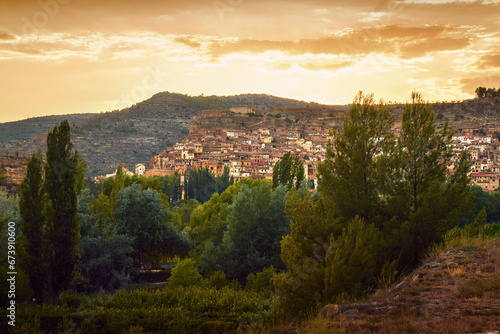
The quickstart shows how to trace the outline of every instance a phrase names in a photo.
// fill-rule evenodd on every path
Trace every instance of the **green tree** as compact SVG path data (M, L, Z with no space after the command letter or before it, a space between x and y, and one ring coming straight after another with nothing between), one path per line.
M217 192L221 193L225 191L228 187L234 183L234 177L230 175L230 169L228 166L224 166L223 173L223 174L217 177L216 176Z
M319 188L319 199L315 202L311 195L302 195L292 192L286 205L287 213L292 217L291 234L282 240L282 259L289 271L277 276L275 282L280 311L286 316L297 316L330 302L337 302L361 296L371 291L379 284L393 280L397 270L409 270L421 259L425 250L431 243L440 241L446 231L456 225L468 213L473 197L468 186L468 174L470 166L466 150L458 156L453 155L451 140L453 133L446 122L441 132L436 131L432 109L417 93L412 93L412 102L406 105L403 113L402 130L397 142L392 132L393 118L386 106L373 104L373 97L359 93L346 117L342 130L335 129L333 134L335 142L328 148L326 160L318 166ZM484 221L486 212L477 216Z
M280 161L276 163L273 169L273 187L277 187L280 185L284 185L291 189L293 188L298 189L304 179L305 175L305 170L303 164L298 156L292 156L290 151L284 154L284 155Z
M103 227L99 218L92 209L93 198L89 189L85 189L78 197L78 210L80 222L82 241L80 245L81 258L77 266L80 279L74 279L71 287L80 292L92 292L102 288L108 291L112 291L125 285L128 281L126 275L132 267L133 237L126 235L122 235L117 233L116 223L111 222Z
M44 292L47 281L47 277L50 277L49 269L47 261L47 255L46 234L44 229L45 221L44 208L45 202L43 190L43 177L42 154L40 149L38 152L33 154L28 161L26 175L21 185L19 202L19 206L21 218L20 225L21 235L19 238L19 243L21 250L19 253L20 259L20 266L28 276L30 284L37 302L41 303L44 299Z
M319 190L325 197L325 201L330 201L329 205L335 206L335 212L347 222L358 215L368 222L380 214L380 209L383 205L384 197L383 191L384 185L391 176L393 168L391 164L391 155L394 148L395 138L391 130L393 123L393 116L390 112L388 106L383 103L375 104L372 95L365 95L359 92L345 117L342 130L335 128L333 132L334 142L327 149L325 161L318 165Z
M80 242L80 230L77 213L77 195L83 182L82 167L83 161L77 151L73 151L73 145L71 141L70 126L67 119L47 134L47 144L44 189L46 193L46 213L48 237L52 250L50 262L51 272L51 283L55 294L68 288L74 273L75 267L80 258L79 246Z
M196 167L188 171L185 176L184 188L185 192L185 199L195 199L201 203L208 201L214 193L221 193L230 185L234 182L233 178L229 176L229 168L226 166L222 175L217 177L206 167Z
M397 167L394 182L394 193L390 200L390 211L402 224L406 224L406 235L401 235L402 245L401 266L415 263L419 260L422 253L431 243L438 242L447 230L458 224L460 218L466 216L472 205L473 195L468 188L470 164L467 152L463 151L459 157L454 156L452 148L452 141L453 131L446 122L440 131L436 131L433 111L429 103L425 102L419 93L413 92L411 102L405 105L402 118L402 129L398 140L396 152ZM455 167L453 172L448 171L449 166ZM392 250L398 249L391 245Z
M208 242L211 242L212 246L221 243L228 225L227 216L229 212L228 208L242 185L247 183L252 184L259 181L253 181L246 179L232 185L220 194L214 194L209 201L195 208L190 216L189 225L186 230L190 239L193 243L194 248L192 256L195 258L203 252Z
M280 240L289 233L289 219L284 212L288 189L283 185L273 190L271 182L267 181L251 188L246 185L242 186L229 208L228 221L228 232L232 243L237 246L231 254L235 268L228 273L230 278L236 278L242 281L252 272L257 272L271 265L278 269L285 269L280 257Z
M325 274L325 296L337 296L335 301L342 302L353 297L360 297L367 294L377 284L379 276L380 269L377 265L381 262L379 249L380 232L374 224L367 225L361 218L355 217L343 231L341 236L330 241L330 245L327 251L325 262L326 271Z
M168 280L168 284L174 286L183 286L185 287L195 285L200 285L202 277L196 268L196 264L193 260L188 258L180 261L177 264L172 270L170 278Z
M278 307L280 314L286 318L306 316L329 301L329 297L324 295L325 289L326 252L329 246L329 242L331 234L338 235L342 232L339 221L335 216L332 206L327 205L321 196L317 201L304 189L302 194L295 191L290 192L286 205L286 213L292 218L289 235L283 237L281 244L281 258L288 270L276 276L274 284L278 301Z
M180 175L176 171L174 175L166 176L163 179L164 184L163 193L168 196L171 202L176 202L182 199L182 186L180 178Z
M135 266L139 266L142 264L151 264L157 262L162 256L175 255L186 255L189 250L190 245L187 239L174 228L171 222L171 215L165 206L158 192L151 189L143 190L139 184L135 183L119 192L114 213L119 234L124 234L134 238L133 246L134 250L133 257Z

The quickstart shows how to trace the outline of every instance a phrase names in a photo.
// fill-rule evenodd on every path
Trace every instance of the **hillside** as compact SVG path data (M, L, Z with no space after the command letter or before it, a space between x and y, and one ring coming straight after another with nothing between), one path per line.
M271 125L292 128L310 120L308 113L318 114L311 118L319 119L326 116L340 126L346 106L329 106L260 94L246 94L231 96L195 96L166 92L162 92L154 95L149 99L122 110L95 114L73 114L33 118L21 121L0 124L0 155L21 156L28 156L40 147L44 150L47 131L67 118L72 128L72 137L75 148L79 151L87 163L89 176L101 175L113 171L119 164L133 170L136 163L148 164L150 158L170 145L181 141L189 132L194 116L201 115L202 110L227 110L231 108L252 105L265 112L267 122ZM461 102L441 103L433 104L438 124L449 120L455 128L470 127L492 123L500 124L500 103L490 99L474 99ZM219 124L220 119L213 117L211 119L195 118L195 127L210 128ZM264 120L257 117L244 124L244 119L239 119L240 115L233 115L234 119L227 118L224 120L237 126L247 126ZM397 120L400 116L403 108L401 104L391 105L391 109L395 114ZM288 108L287 112L279 111ZM245 114L245 120L250 120Z
M325 306L320 317L310 326L328 328L334 333L484 333L499 333L500 327L500 243L492 242L479 247L467 249L449 249L429 259L418 269L387 290L380 290L368 300L357 303Z
M0 124L0 155L26 156L36 151L40 146L44 151L46 134L48 130L59 124L61 120L68 119L72 128L72 137L75 148L79 151L89 166L88 175L99 175L112 171L120 164L132 170L136 163L147 164L151 156L161 151L167 146L180 141L187 135L193 116L201 114L201 110L214 109L223 110L253 104L258 108L268 112L272 108L288 108L314 106L319 106L318 104L281 98L262 94L248 94L232 96L199 96L195 97L176 93L163 92L154 95L149 99L122 110L95 114L88 114L52 116L33 118L21 121Z

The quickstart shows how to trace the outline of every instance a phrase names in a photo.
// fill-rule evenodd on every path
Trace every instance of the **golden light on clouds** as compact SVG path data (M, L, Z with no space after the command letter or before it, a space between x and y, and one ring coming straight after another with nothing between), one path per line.
M261 93L325 103L349 103L358 90L375 93L376 97L391 101L406 100L412 90L418 89L429 100L454 100L471 98L477 85L500 87L500 2L368 0L321 0L310 2L295 0L215 0L167 1L163 0L129 1L28 0L20 1L0 0L0 70L2 74L0 108L0 122L42 115L84 112L97 112L123 108L147 98L161 90L195 95Z

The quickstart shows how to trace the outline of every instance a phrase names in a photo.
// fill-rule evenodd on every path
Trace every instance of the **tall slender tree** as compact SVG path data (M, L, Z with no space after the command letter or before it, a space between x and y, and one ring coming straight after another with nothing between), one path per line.
M49 277L48 268L46 261L47 251L46 253L44 226L45 222L44 209L44 195L42 190L43 180L42 153L40 149L38 152L34 153L28 161L26 176L21 184L21 188L19 202L20 215L21 215L20 227L21 233L19 242L21 250L19 253L21 267L28 277L30 282L30 286L34 292L34 296L37 302L42 302L44 297L44 290L46 285L47 277Z
M55 294L68 288L74 273L75 266L80 257L79 247L80 241L80 229L77 212L77 195L79 191L79 185L83 184L80 179L84 176L81 174L83 161L77 151L73 151L73 145L71 141L70 126L67 119L47 134L47 144L44 189L47 195L46 210L48 237L51 249L50 263L51 269L51 284Z

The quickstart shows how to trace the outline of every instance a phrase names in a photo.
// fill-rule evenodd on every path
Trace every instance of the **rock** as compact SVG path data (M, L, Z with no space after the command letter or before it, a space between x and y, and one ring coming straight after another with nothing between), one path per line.
M434 262L431 262L425 265L429 268L434 268L438 267L438 263Z
M334 304L327 304L329 305L325 305L321 311L321 315L326 318L326 317L331 318L335 317L337 315L341 312L341 308L340 305Z
M395 286L391 291L396 291L401 289L407 286L409 284L407 283L403 281L403 282L400 283Z

